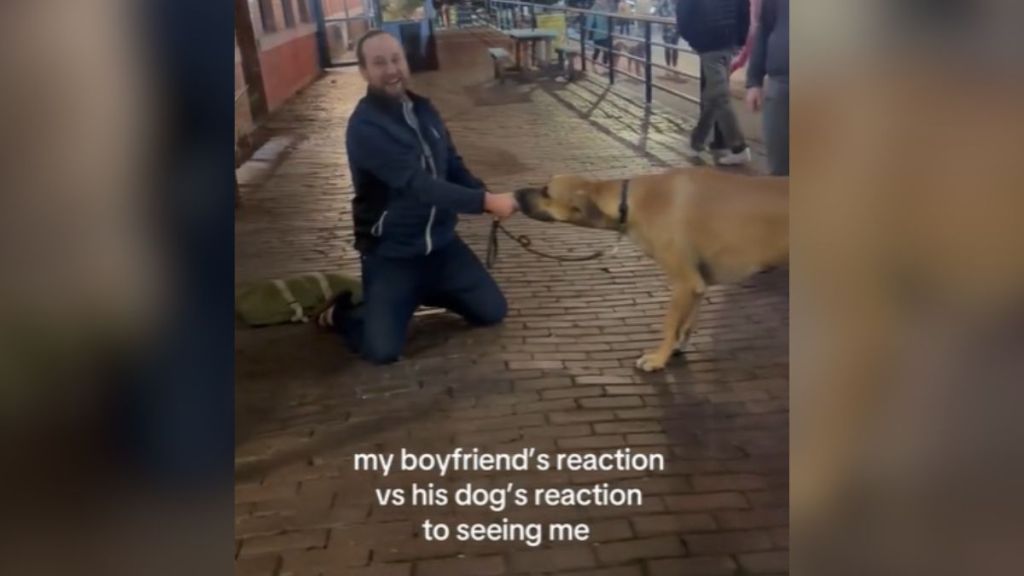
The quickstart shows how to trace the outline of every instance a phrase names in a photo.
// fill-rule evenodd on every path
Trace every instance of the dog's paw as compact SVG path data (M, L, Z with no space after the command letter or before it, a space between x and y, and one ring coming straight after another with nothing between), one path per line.
M664 368L668 359L668 358L658 352L644 354L636 362L636 367L645 372L652 372L660 370Z

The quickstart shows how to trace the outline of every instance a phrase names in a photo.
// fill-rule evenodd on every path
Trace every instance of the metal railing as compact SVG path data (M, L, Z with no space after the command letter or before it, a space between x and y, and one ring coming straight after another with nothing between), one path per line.
M538 14L564 13L566 17L566 49L571 41L577 42L582 71L586 71L588 63L587 55L596 50L608 50L610 67L594 58L590 65L606 70L609 85L615 85L617 75L621 75L643 83L645 104L652 104L654 89L699 105L700 98L673 89L654 81L654 70L659 69L699 80L700 76L652 61L652 52L654 47L690 54L696 54L691 49L654 40L653 31L654 27L676 26L675 20L661 17L612 13L565 6L540 4L515 0L485 0L485 9L491 26L499 30L514 28L536 28ZM598 44L590 38L592 32L601 30L587 27L588 16L598 19L604 19L607 26L607 44ZM616 50L616 40L643 44L643 58L637 57L629 53ZM640 63L643 70L643 76L638 76L626 70L619 70L617 64L622 59ZM619 33L624 23L628 23L627 29L640 31L640 36Z

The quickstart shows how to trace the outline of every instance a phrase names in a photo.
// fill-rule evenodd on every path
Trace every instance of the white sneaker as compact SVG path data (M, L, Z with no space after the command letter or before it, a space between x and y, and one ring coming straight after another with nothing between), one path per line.
M691 160L698 159L705 150L702 148L695 148L692 144L688 143L683 147L682 152L683 156Z
M751 162L752 156L749 146L742 151L738 152L727 151L716 159L717 165L730 166L741 165Z

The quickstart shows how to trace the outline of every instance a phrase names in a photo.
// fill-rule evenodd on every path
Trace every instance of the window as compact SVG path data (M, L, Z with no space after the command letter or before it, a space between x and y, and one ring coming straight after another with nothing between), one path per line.
M283 12L285 27L287 28L291 28L295 26L295 15L292 0L281 0L281 4Z
M277 31L277 26L272 3L272 0L259 0L259 9L261 18L262 28L264 33L271 33Z
M313 22L310 15L309 4L309 0L297 0L298 4L299 13L300 21L304 23L308 23Z

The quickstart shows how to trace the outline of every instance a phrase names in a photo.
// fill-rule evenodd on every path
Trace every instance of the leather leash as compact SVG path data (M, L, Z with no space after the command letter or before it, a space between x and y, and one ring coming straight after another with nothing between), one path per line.
M493 268L498 256L498 235L499 231L515 242L526 251L540 257L553 260L569 262L579 262L593 260L601 257L607 252L606 248L589 254L577 256L557 255L544 252L532 247L532 240L526 235L517 236L508 231L496 218L492 224L488 240L486 259L486 265L488 269ZM628 205L629 179L622 181L619 209L619 241L625 233L625 226L628 216ZM613 252L617 251L617 242Z

